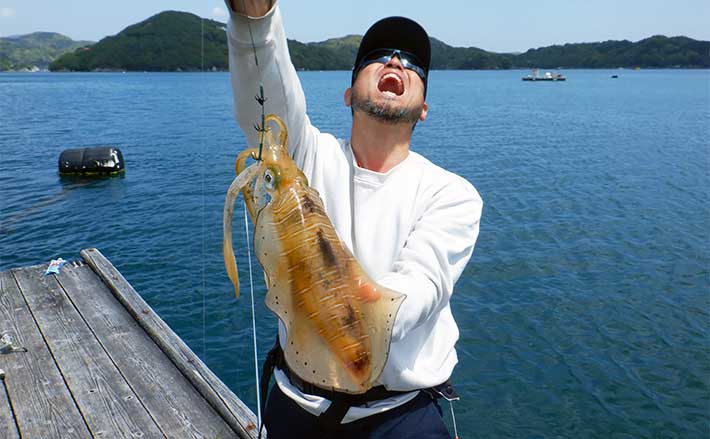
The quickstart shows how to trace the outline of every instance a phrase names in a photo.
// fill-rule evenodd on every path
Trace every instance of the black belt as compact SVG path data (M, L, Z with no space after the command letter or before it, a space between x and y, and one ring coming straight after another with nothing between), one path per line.
M408 393L412 391L394 391L388 390L382 385L374 387L363 393L359 394L352 394L323 388L301 379L284 361L282 365L277 366L288 378L291 384L305 394L319 396L327 399L331 401L342 399L347 400L351 406L356 406Z
M318 418L324 427L332 430L339 425L350 407L364 404L412 392L413 391L394 391L388 390L383 386L377 386L361 394L351 394L323 388L303 380L288 367L277 337L275 345L267 355L264 365L260 382L261 398L261 408L262 418L265 411L270 379L274 369L277 368L284 372L293 386L297 388L303 393L322 397L331 401L330 406ZM443 397L448 400L458 399L458 395L449 381L447 381L435 387L417 390L423 391L433 398ZM261 425L258 432L261 437Z

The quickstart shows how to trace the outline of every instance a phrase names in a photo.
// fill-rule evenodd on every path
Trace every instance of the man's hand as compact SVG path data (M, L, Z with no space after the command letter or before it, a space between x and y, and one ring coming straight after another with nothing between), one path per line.
M253 17L263 17L270 10L274 0L228 0L233 11L245 15Z

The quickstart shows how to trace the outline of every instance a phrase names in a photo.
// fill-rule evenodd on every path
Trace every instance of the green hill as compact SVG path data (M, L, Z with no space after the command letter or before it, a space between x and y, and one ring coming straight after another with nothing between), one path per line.
M94 43L89 41L75 41L68 37L57 33L41 32L37 32L29 34L18 36L0 38L0 71L11 70L30 69L34 67L46 69L52 61L65 53L70 52L80 47Z
M348 70L352 68L352 63L355 56L343 51L335 50L329 47L320 45L320 43L312 43L306 44L293 40L288 40L288 46L292 61L295 67L300 70Z
M510 69L513 64L509 55L499 54L473 47L463 48L450 46L434 38L430 38L432 50L432 58L431 63L432 69L439 69L443 70L454 69L465 69L463 70L478 69L486 70L495 69Z
M521 67L555 68L560 67L590 68L641 67L659 68L682 67L699 67L706 68L710 67L710 42L694 40L686 37L669 37L658 35L634 43L627 40L558 45L535 49L531 49L524 53L514 57L514 64Z
M212 20L202 20L196 15L182 12L166 11L125 29L117 35L105 38L91 47L85 47L64 55L49 66L52 71L91 71L114 70L141 71L200 71L203 67L201 36L204 31L204 70L224 70L228 69L225 24ZM562 67L571 68L660 67L710 67L710 42L681 37L655 36L635 43L628 41L613 41L557 45L535 49L519 54L500 54L473 47L453 47L432 37L432 69L471 69L552 68ZM350 70L362 37L356 34L314 43L302 43L295 40L287 40L292 60L298 70Z
M60 58L50 65L51 71L93 71L97 70L158 71L192 71L201 70L203 66L202 51L202 36L204 31L204 69L227 70L225 24L212 20L202 20L194 14L174 11L165 11L137 24L128 27L116 35L104 38L93 46L75 51Z

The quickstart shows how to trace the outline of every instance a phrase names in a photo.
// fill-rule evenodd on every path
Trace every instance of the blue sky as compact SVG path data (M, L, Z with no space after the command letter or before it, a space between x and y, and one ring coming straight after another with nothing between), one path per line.
M523 51L530 48L568 42L588 42L612 39L628 39L634 41L656 34L671 36L682 35L710 41L710 0L535 0L531 1L511 0L482 1L470 0L426 1L329 0L281 0L288 37L304 42L317 41L353 33L361 34L376 19L389 15L406 15L420 22L432 36L454 46L473 46L497 52ZM117 33L127 26L143 20L156 13L169 9L193 12L203 17L226 21L226 10L221 0L126 0L111 2L98 0L0 0L0 37L39 31L59 32L75 39L97 40Z

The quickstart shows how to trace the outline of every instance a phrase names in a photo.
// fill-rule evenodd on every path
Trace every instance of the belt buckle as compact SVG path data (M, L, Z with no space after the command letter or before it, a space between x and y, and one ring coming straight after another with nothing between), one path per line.
M460 398L457 392L448 380L446 382L438 386L432 387L433 391L437 393L441 397L450 402L453 401L458 401Z

